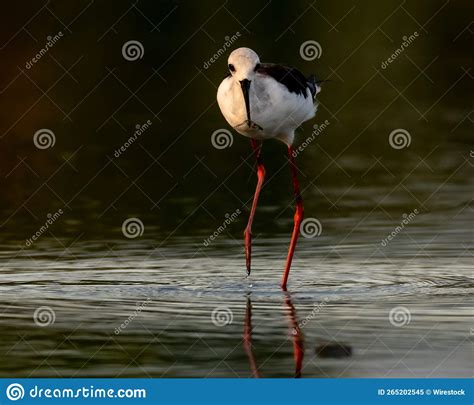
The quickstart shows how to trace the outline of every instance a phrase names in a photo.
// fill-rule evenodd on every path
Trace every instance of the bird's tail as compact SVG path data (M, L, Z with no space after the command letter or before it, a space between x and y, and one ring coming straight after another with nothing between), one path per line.
M313 97L314 98L320 92L321 88L318 84L314 75L310 75L307 79L307 84L310 90Z
M331 81L329 80L316 80L316 78L314 75L310 75L307 79L307 84L312 94L313 98L321 91L321 87L320 85L321 83Z

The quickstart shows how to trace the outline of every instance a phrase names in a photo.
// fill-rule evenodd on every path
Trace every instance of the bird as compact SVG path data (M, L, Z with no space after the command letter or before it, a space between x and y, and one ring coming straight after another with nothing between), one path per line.
M304 216L303 203L299 185L293 147L295 131L302 123L311 119L315 116L317 108L316 95L322 90L314 75L307 77L297 69L286 65L260 62L258 54L250 48L242 47L232 51L228 58L228 73L219 86L217 93L217 101L222 114L230 126L240 134L250 138L251 144L256 161L257 183L247 225L244 232L245 251L247 275L251 273L251 260L252 226L261 190L266 174L262 156L262 144L264 140L276 139L286 144L292 179L296 208L294 216L294 225L281 284L281 288L286 291L290 269L299 234L300 226Z

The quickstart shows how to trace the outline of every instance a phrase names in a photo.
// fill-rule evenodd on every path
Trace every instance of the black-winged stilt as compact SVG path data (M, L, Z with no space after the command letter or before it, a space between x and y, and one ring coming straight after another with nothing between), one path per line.
M296 210L294 218L294 226L281 285L282 289L286 290L287 281L303 215L303 205L297 175L297 171L292 146L294 138L294 131L304 122L314 117L316 110L315 96L321 90L313 75L307 78L297 69L282 65L266 63L261 63L258 56L253 50L244 47L233 50L228 59L229 74L218 87L217 100L222 113L229 124L239 133L250 138L257 163L257 173L258 179L248 223L244 233L247 273L250 274L251 266L251 243L252 235L251 230L259 195L266 174L261 155L261 141L273 138L279 139L287 145L296 203Z

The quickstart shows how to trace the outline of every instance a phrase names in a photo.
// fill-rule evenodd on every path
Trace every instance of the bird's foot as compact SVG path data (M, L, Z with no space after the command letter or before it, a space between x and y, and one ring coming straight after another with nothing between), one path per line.
M244 233L245 249L246 262L247 276L249 276L251 271L251 247L252 235L250 230L246 229L245 229Z

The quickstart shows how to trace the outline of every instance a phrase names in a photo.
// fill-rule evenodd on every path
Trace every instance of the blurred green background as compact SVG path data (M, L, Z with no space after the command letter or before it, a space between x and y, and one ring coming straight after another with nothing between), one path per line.
M295 1L179 1L95 2L87 1L5 3L0 26L1 48L0 171L2 220L0 238L22 242L44 222L47 214L62 208L66 213L52 231L57 237L106 238L120 237L120 227L124 219L133 215L144 220L148 232L155 231L164 238L197 232L206 234L221 224L225 214L249 205L254 186L253 163L248 140L235 133L232 147L218 151L211 145L211 134L220 127L229 129L215 102L216 89L225 74L228 51L207 69L203 66L224 44L226 36L242 33L232 47L251 46L265 62L283 62L330 81L324 84L317 117L298 131L296 146L311 133L313 123L331 122L327 129L298 157L307 216L343 219L355 215L358 220L373 209L396 218L416 207L427 213L445 204L469 204L468 192L472 176L472 14L472 1L413 1L409 2ZM269 180L260 201L263 208L257 218L264 232L285 231L292 216L292 192L283 143L269 141L263 146ZM33 134L42 127L52 130L57 138L54 147L42 151L33 145ZM151 119L153 125L117 159L112 155L133 133L136 125ZM391 130L403 128L411 134L411 146L397 151L387 142ZM143 43L144 57L131 63L122 57L122 45L131 39ZM61 31L65 35L29 70L24 65L44 46L47 36ZM300 55L300 45L307 40L317 40L323 51L319 58L306 62ZM420 36L384 70L381 65L415 30ZM229 232L239 237L246 215Z
M248 376L250 368L241 339L252 294L255 355L263 376L291 376L294 368L290 328L295 322L316 318L304 327L305 354L303 375L316 377L365 376L471 376L472 357L469 298L472 294L473 78L472 1L248 1L69 1L4 2L0 16L0 310L2 374L12 376ZM217 87L226 74L228 50L206 69L205 64L237 31L241 34L231 47L251 46L265 62L284 62L325 81L316 118L298 130L295 148L311 134L314 124L330 123L297 157L306 217L320 221L321 236L299 240L290 280L294 305L278 289L293 222L294 200L284 144L266 141L263 152L268 175L255 219L252 280L246 279L242 236L255 186L254 163L249 140L234 132L232 146L221 150L212 146L211 137L216 130L229 129L215 101ZM314 349L329 341L353 347L353 356L345 359L319 358ZM214 308L224 305L233 310L234 322L222 328L210 321ZM144 48L143 58L128 62L121 53L124 43L138 40ZM144 225L143 236L130 240L121 228L128 218L138 218ZM34 143L34 133L45 128L55 133L55 146L40 150ZM413 323L401 329L390 320L392 310L405 305ZM123 334L114 332L142 301L153 300ZM36 310L46 306L56 315L55 323L44 328L34 323ZM308 62L299 54L302 43L317 40L323 52ZM137 125L151 120L151 126L117 158L114 153L131 137ZM202 243L236 210L242 212L209 247ZM394 129L408 131L410 144L397 150L388 140ZM26 65L59 30L65 34L29 69ZM24 244L60 208L64 213L30 246ZM418 215L385 246L381 243L415 209ZM384 69L381 65L416 31L419 36ZM328 305L314 316L314 307L330 298Z

